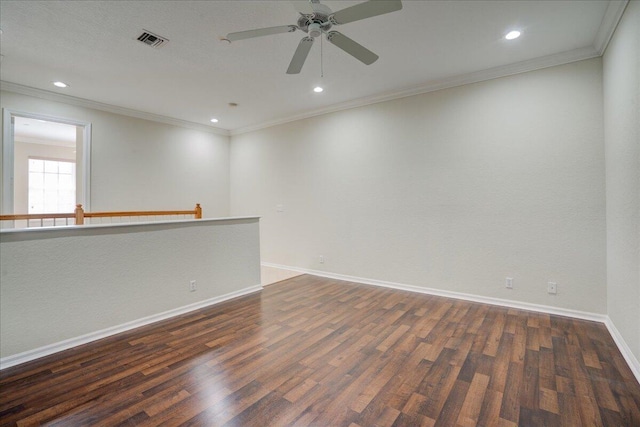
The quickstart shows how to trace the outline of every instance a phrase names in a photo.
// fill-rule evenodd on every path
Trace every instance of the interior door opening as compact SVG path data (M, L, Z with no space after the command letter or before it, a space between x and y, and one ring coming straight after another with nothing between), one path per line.
M76 204L82 204L87 211L90 204L89 190L90 148L90 124L78 121L35 114L4 111L3 183L2 212L8 214L72 213Z
M34 214L73 212L77 200L76 189L76 159L77 151L76 146L77 126L61 123L22 117L16 117L14 124L14 212Z

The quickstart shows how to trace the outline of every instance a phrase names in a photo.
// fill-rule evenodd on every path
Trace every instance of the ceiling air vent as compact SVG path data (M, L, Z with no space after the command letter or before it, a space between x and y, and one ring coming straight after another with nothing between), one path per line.
M168 39L158 35L150 32L146 30L143 30L143 33L137 37L137 40L145 44L154 48L158 48L164 45L170 41Z

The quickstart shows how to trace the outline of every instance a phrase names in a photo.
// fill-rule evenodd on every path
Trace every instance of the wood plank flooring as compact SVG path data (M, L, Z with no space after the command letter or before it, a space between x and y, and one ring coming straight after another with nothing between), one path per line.
M640 426L640 388L603 324L308 276L301 276L268 287L254 294L111 337L0 372L0 425L105 426L181 426L454 426Z

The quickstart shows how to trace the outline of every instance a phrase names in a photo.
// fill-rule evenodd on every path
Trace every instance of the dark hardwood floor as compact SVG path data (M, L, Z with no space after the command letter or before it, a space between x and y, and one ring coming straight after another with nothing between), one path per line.
M264 291L111 337L0 372L0 425L108 426L127 425L273 426L575 426L640 426L640 387L603 324L307 276L302 276L267 287Z

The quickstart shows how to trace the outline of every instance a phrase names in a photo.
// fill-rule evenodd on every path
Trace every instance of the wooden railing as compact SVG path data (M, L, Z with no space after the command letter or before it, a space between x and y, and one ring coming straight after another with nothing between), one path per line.
M40 226L44 226L44 220L54 220L52 225L56 226L56 219L65 219L65 225L70 225L68 220L73 219L75 225L84 225L86 218L142 217L172 216L185 215L193 215L194 219L202 219L202 209L200 204L196 204L195 208L191 210L159 211L127 211L105 212L85 212L81 204L77 204L74 213L25 214L0 215L0 221L7 221L26 220L28 228L32 220L40 220Z

